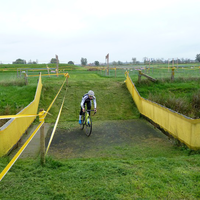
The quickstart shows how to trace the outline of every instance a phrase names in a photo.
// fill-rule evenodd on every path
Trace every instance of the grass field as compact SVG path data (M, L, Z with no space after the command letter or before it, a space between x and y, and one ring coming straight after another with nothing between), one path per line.
M118 200L125 199L188 199L186 200L200 199L200 184L199 180L200 176L200 155L196 152L191 152L186 148L182 148L158 142L154 146L154 140L149 143L145 143L131 146L117 146L113 152L106 152L108 156L66 159L55 159L48 156L44 167L40 165L39 158L35 160L30 159L18 160L1 182L0 199L14 199L18 200L27 199L48 199L57 200L68 199L114 199ZM98 110L97 115L92 119L96 121L119 120L127 120L139 118L139 113L124 83L125 77L121 76L111 78L105 77L99 72L82 70L78 69L69 71L70 77L67 88L64 87L51 109L50 112L53 116L48 115L46 119L47 123L55 123L56 119L63 97L66 96L65 102L59 123L58 128L63 129L69 129L77 124L81 98L89 89L93 89L97 98ZM14 114L18 107L23 107L29 104L33 100L37 83L37 78L31 76L28 80L30 85L21 84L16 77L16 72L1 72L0 75L2 81L0 85L1 89L1 114L5 113L6 106L10 107L7 114ZM138 89L142 96L148 97L149 91L153 94L160 93L166 93L166 88L170 89L171 93L173 88L176 94L181 98L183 92L189 96L192 88L198 89L199 81L192 80L195 82L171 84L173 83L151 85L151 83L146 83L138 85ZM64 80L64 76L48 78L50 77L42 77L43 86L40 104L39 107L46 110L52 101ZM9 161L9 157L0 158L0 171L2 171ZM132 78L137 81L137 75L132 74ZM18 80L11 84L7 84L14 79ZM19 97L16 91L21 92ZM2 103L7 101L7 105Z

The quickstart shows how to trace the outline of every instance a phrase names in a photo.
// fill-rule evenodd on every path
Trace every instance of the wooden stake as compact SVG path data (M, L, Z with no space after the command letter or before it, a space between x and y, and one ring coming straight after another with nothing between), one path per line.
M173 66L172 70L171 79L171 81L174 81L174 72L175 68Z
M46 65L49 77L50 77L49 69L48 65Z
M149 60L149 69L150 67L150 58Z
M169 58L168 60L168 73L169 71Z
M178 68L178 57L177 59L177 70Z
M141 80L141 74L142 74L140 70L139 72L138 77L138 81L140 84Z
M28 80L26 72L24 72L24 76L26 85L28 85Z
M41 159L40 160L42 165L46 164L45 163L45 139L44 126L44 122L40 129L40 149Z
M68 85L68 77L66 77L66 89Z
M58 55L56 55L56 59L57 71L57 78L58 76L59 69L58 62Z
M44 123L43 123L41 127L40 128L40 159L41 165L44 165L45 163L45 138L44 127ZM40 109L39 112L39 120L40 122L44 122L44 117L45 119L45 113L44 109Z

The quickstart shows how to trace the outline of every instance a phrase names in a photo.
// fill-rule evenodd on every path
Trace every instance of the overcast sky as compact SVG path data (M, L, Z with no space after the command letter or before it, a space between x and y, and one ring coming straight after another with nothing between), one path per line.
M87 58L88 64L96 61L105 62L105 56L109 53L111 62L115 61L130 62L134 56L138 61L142 61L144 57L153 58L165 58L163 59L182 58L195 59L196 55L200 53L200 27L199 23L200 17L200 0L119 0L102 0L100 1L90 0L0 0L0 31L0 62L5 63L11 63L19 58L26 60L38 61L40 63L47 63L58 54L60 62L65 62L72 61L76 64L80 63L81 58Z

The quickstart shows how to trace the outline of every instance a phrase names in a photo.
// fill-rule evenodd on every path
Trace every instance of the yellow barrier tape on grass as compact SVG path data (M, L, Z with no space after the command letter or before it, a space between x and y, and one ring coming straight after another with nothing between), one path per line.
M53 74L43 74L40 76L54 76L57 75L55 76L60 75L64 75L65 77L65 73L57 73ZM28 75L28 77L36 77L40 75L38 75Z
M61 105L59 113L55 124L50 138L46 151L45 155L46 155L48 151L53 138L55 131L57 127L57 126L60 116L63 106L65 98L64 96L63 100L62 105Z
M36 114L32 114L22 115L18 114L20 115L8 115L0 116L0 119L7 119L16 118L29 117L34 117L39 115Z
M0 178L0 182L3 178L7 173L16 161L27 146L32 139L43 124L45 122L41 122L32 134L20 149L17 153L12 159L2 172L1 171Z

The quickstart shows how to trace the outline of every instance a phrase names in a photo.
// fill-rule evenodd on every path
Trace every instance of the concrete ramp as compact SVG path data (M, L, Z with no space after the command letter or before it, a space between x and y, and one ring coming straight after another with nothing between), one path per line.
M126 148L141 145L153 146L160 145L171 147L172 144L169 141L167 136L157 129L154 128L150 123L143 119L135 119L131 120L122 120L94 122L93 125L93 131L90 137L87 137L84 133L84 131L79 129L78 121L76 127L71 130L57 129L49 149L48 155L58 158L80 158L104 156L104 155L109 156L109 154L113 154L117 148ZM46 140L47 144L52 130L50 129L47 135Z

